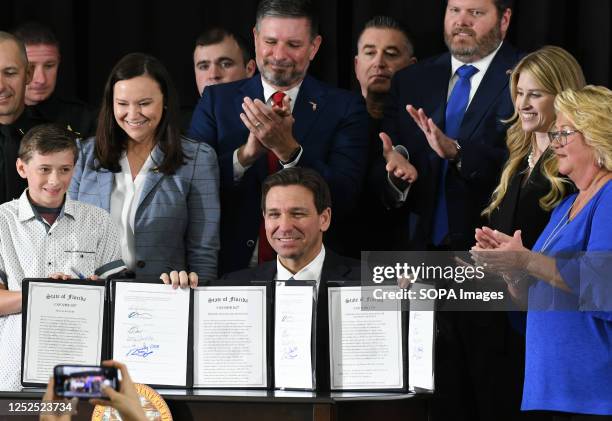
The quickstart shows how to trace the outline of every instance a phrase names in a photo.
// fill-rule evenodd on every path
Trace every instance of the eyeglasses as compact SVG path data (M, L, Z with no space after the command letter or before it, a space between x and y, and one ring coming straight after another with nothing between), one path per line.
M580 130L566 130L562 131L558 131L548 132L548 136L552 146L556 146L563 147L568 144L568 136L569 136L575 133L580 133Z

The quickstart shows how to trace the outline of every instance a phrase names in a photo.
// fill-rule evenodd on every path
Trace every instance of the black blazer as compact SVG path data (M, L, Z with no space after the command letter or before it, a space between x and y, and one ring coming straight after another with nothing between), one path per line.
M537 162L528 179L523 183L525 172L528 166L527 157L523 161L517 171L510 180L507 192L498 207L490 214L490 227L496 229L509 235L513 235L514 231L521 229L524 247L531 249L550 219L550 211L543 210L539 204L539 200L551 190L551 184L542 172L541 164L551 152L547 151ZM573 191L573 185L568 183L568 190Z
M336 254L327 248L321 275L321 282L319 286L318 297L316 329L317 333L316 362L317 391L322 392L330 391L329 357L329 342L328 311L327 282L339 280L360 280L360 261L343 257ZM235 272L224 275L222 279L241 281L263 280L267 281L273 280L276 274L276 259L262 264L256 267Z
M449 216L449 233L452 250L467 250L473 245L474 229L482 224L481 212L489 201L492 192L498 181L502 166L508 157L505 140L507 126L503 121L513 114L513 106L508 87L510 71L521 56L508 42L504 42L492 61L465 113L457 140L461 146L461 169L451 163L446 178L446 193ZM420 62L396 73L392 83L389 103L385 110L383 128L391 137L394 143L404 145L409 151L411 163L415 166L419 174L418 179L413 185L405 206L410 212L410 235L413 248L424 250L430 244L434 210L439 182L441 160L429 145L424 135L405 110L407 103L422 109L444 131L448 88L451 75L451 56L449 52ZM376 172L382 183L386 182L384 168Z

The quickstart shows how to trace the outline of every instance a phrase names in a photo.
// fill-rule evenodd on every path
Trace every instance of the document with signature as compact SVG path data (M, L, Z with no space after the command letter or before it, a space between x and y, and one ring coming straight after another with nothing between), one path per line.
M188 386L188 339L190 320L189 314L190 304L190 289L174 289L170 286L158 283L136 282L114 282L113 321L113 359L126 363L133 381L150 385L177 386Z
M104 334L105 290L104 282L79 281L36 280L32 279L23 282L23 315L25 326L22 333L23 358L22 363L22 383L28 387L47 383L55 365L65 364L97 365L101 364Z
M268 382L267 351L266 347L267 335L267 289L265 285L255 286L215 286L198 287L194 292L194 375L193 386L211 388L267 388Z
M421 389L427 391L434 391L434 361L435 329L435 300L418 300L418 306L411 304L409 319L408 350L409 377L408 383L411 390L416 390ZM435 287L416 282L411 288L417 295L421 289L431 289Z
M282 389L303 389L312 390L316 386L313 374L312 344L313 332L313 307L316 288L314 281L311 285L301 285L277 287L275 291L274 357L274 365L275 387Z
M393 309L381 305L371 294L365 293L362 286L328 287L330 363L331 390L403 390L405 386L401 301L396 299L397 307Z

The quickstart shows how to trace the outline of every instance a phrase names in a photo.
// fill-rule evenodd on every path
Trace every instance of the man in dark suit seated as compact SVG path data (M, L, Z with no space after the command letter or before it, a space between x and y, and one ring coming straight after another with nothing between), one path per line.
M61 59L59 42L52 31L48 27L36 22L29 22L22 25L15 30L14 34L25 44L29 63L32 69L32 78L27 86L25 96L25 102L35 116L41 120L58 123L83 137L88 137L95 134L96 116L94 111L84 103L75 99L70 99L59 96L55 91L59 67Z
M329 340L327 308L328 306L326 281L360 280L359 261L339 256L323 246L323 234L330 228L331 218L331 195L326 182L315 170L296 167L284 169L269 176L263 181L261 201L267 239L277 253L276 260L263 263L256 267L228 274L223 278L233 280L245 281L258 280L276 280L277 284L292 280L313 280L317 282L317 319L316 324L317 338L316 361L317 391L325 391L329 389Z
M366 171L368 147L367 143L368 117L363 98L353 93L329 86L307 75L307 69L317 53L322 40L311 4L306 0L262 0L258 7L254 36L257 64L260 74L245 80L206 87L193 115L189 137L209 143L218 154L221 176L221 203L223 216L221 224L221 248L219 263L221 273L256 265L260 262L274 259L274 252L267 242L262 227L260 204L261 183L266 176L280 169L299 165L317 170L328 183L334 203L333 210L339 221L355 206ZM337 247L343 243L331 231L327 242Z
M289 279L302 280L314 280L318 283L330 280L360 280L359 261L342 257L323 246L323 235L331 225L331 195L326 182L316 171L307 168L295 167L282 170L267 177L262 184L262 211L265 223L266 237L277 254L275 260L263 263L255 267L227 274L225 279L248 280L270 280L285 281Z

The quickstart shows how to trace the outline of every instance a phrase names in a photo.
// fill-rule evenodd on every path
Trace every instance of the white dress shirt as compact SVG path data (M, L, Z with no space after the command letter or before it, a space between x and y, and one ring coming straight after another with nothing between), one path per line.
M115 173L113 186L110 201L110 209L111 217L119 227L120 231L120 241L122 257L127 267L131 269L135 269L136 261L134 235L135 215L137 210L146 176L153 166L153 162L150 154L135 178L133 179L126 153L124 152L119 161L121 172Z
M458 68L466 64L476 67L479 71L470 78L470 93L467 108L469 106L494 57L503 44L503 41L492 53L477 61L470 63L464 63L460 61L453 56L451 56L451 77L449 81L449 86L447 94L447 102L451 94L453 88L459 78L456 72Z
M320 251L316 257L303 268L294 274L284 267L277 256L277 269L275 278L277 286L283 286L287 280L291 279L303 281L310 280L316 280L317 290L321 280L322 269L325 258L325 249L322 244Z

